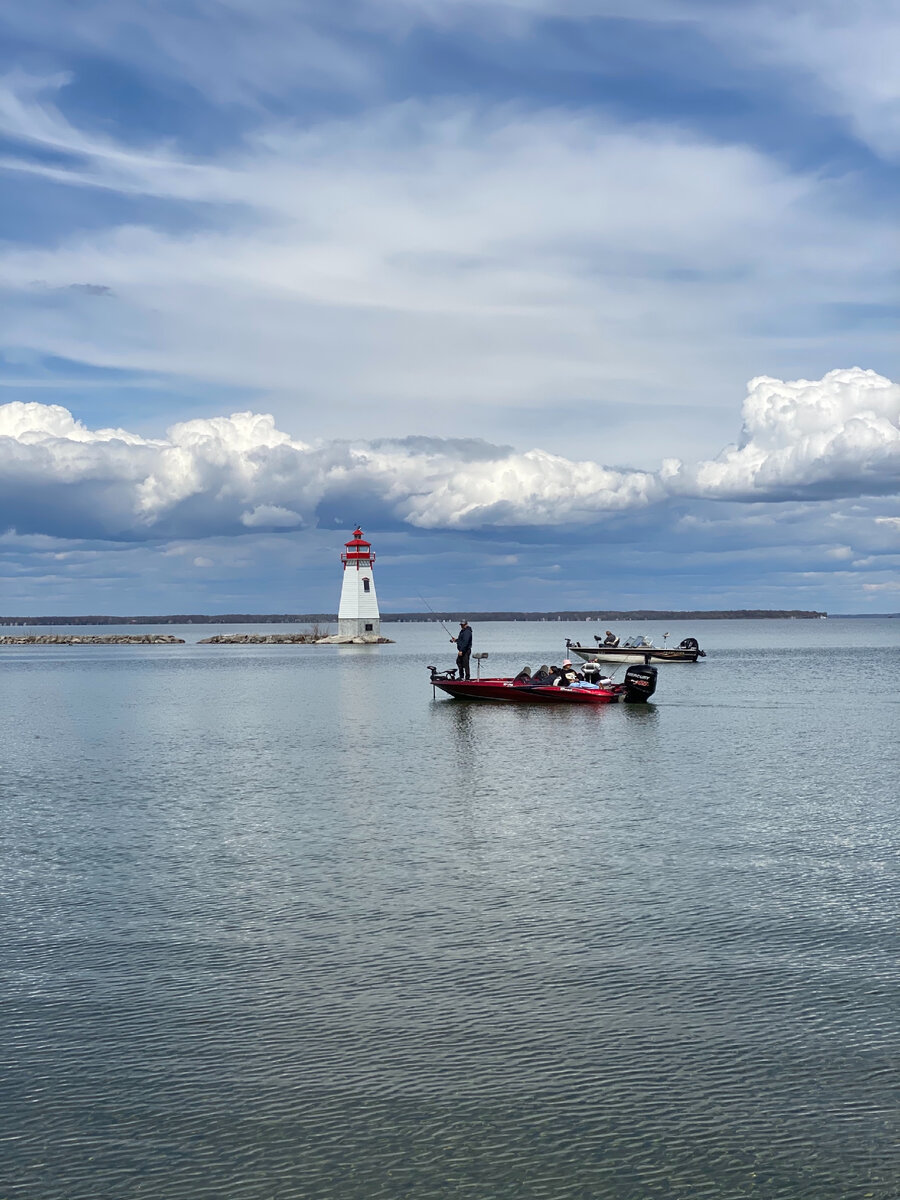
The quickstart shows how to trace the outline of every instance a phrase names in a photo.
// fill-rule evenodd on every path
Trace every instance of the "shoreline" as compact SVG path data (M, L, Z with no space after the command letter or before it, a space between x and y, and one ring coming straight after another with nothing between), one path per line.
M814 620L827 618L829 613L813 610L646 610L610 611L593 609L589 610L558 610L539 612L502 610L487 612L466 609L464 614L470 622L515 621L539 622L588 621L597 622L792 619ZM126 616L106 615L0 616L0 627L74 626L264 624L337 624L336 614L239 614L179 614ZM381 613L381 623L437 623L458 620L459 612ZM893 612L873 614L831 614L836 617L877 618L884 619L899 616Z

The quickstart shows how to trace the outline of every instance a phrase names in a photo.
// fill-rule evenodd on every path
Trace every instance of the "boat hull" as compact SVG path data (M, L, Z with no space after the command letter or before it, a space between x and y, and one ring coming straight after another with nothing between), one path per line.
M700 650L687 650L658 648L592 647L569 644L567 648L569 652L587 661L628 665L638 665L668 663L694 663L706 655Z
M532 685L520 686L507 679L465 680L467 681L436 679L432 680L434 687L457 699L503 702L508 703L602 705L619 702L625 696L625 688L619 685L612 689L581 690L575 687L560 688L549 685L536 686Z

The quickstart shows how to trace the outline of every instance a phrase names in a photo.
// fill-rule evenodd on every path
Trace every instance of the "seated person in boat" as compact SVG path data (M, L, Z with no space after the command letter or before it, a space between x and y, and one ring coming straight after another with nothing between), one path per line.
M567 687L581 678L574 668L571 660L568 659L563 661L557 675L554 679L556 686L563 687Z
M606 629L603 644L605 646L618 647L620 640L612 631Z
M605 676L597 663L590 662L584 665L583 674L584 681L588 683L593 684L600 688L607 689L613 686L614 682L609 676Z

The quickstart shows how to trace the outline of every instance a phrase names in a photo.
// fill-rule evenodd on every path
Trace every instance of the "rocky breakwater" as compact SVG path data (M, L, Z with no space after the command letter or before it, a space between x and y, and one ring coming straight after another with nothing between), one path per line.
M202 645L289 644L339 645L348 644L381 644L390 643L391 639L369 635L364 637L351 638L337 635L321 637L313 633L296 633L294 634L222 634L203 639L197 643Z
M166 645L185 644L184 639L162 634L106 635L43 634L18 636L10 635L0 636L0 645L115 645Z
M315 635L303 633L287 634L232 633L211 636L200 640L197 644L202 645L247 645L270 644L310 644L315 642Z
M384 637L369 634L355 637L338 635L333 635L317 639L315 644L320 645L360 645L393 644L393 639L389 639Z

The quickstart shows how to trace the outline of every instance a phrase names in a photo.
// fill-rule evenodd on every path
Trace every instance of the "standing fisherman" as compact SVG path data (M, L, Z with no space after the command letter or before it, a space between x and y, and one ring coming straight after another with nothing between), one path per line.
M451 641L457 645L457 663L459 679L470 679L470 671L469 666L473 637L471 628L466 620L460 620L460 633L455 638L451 637Z

